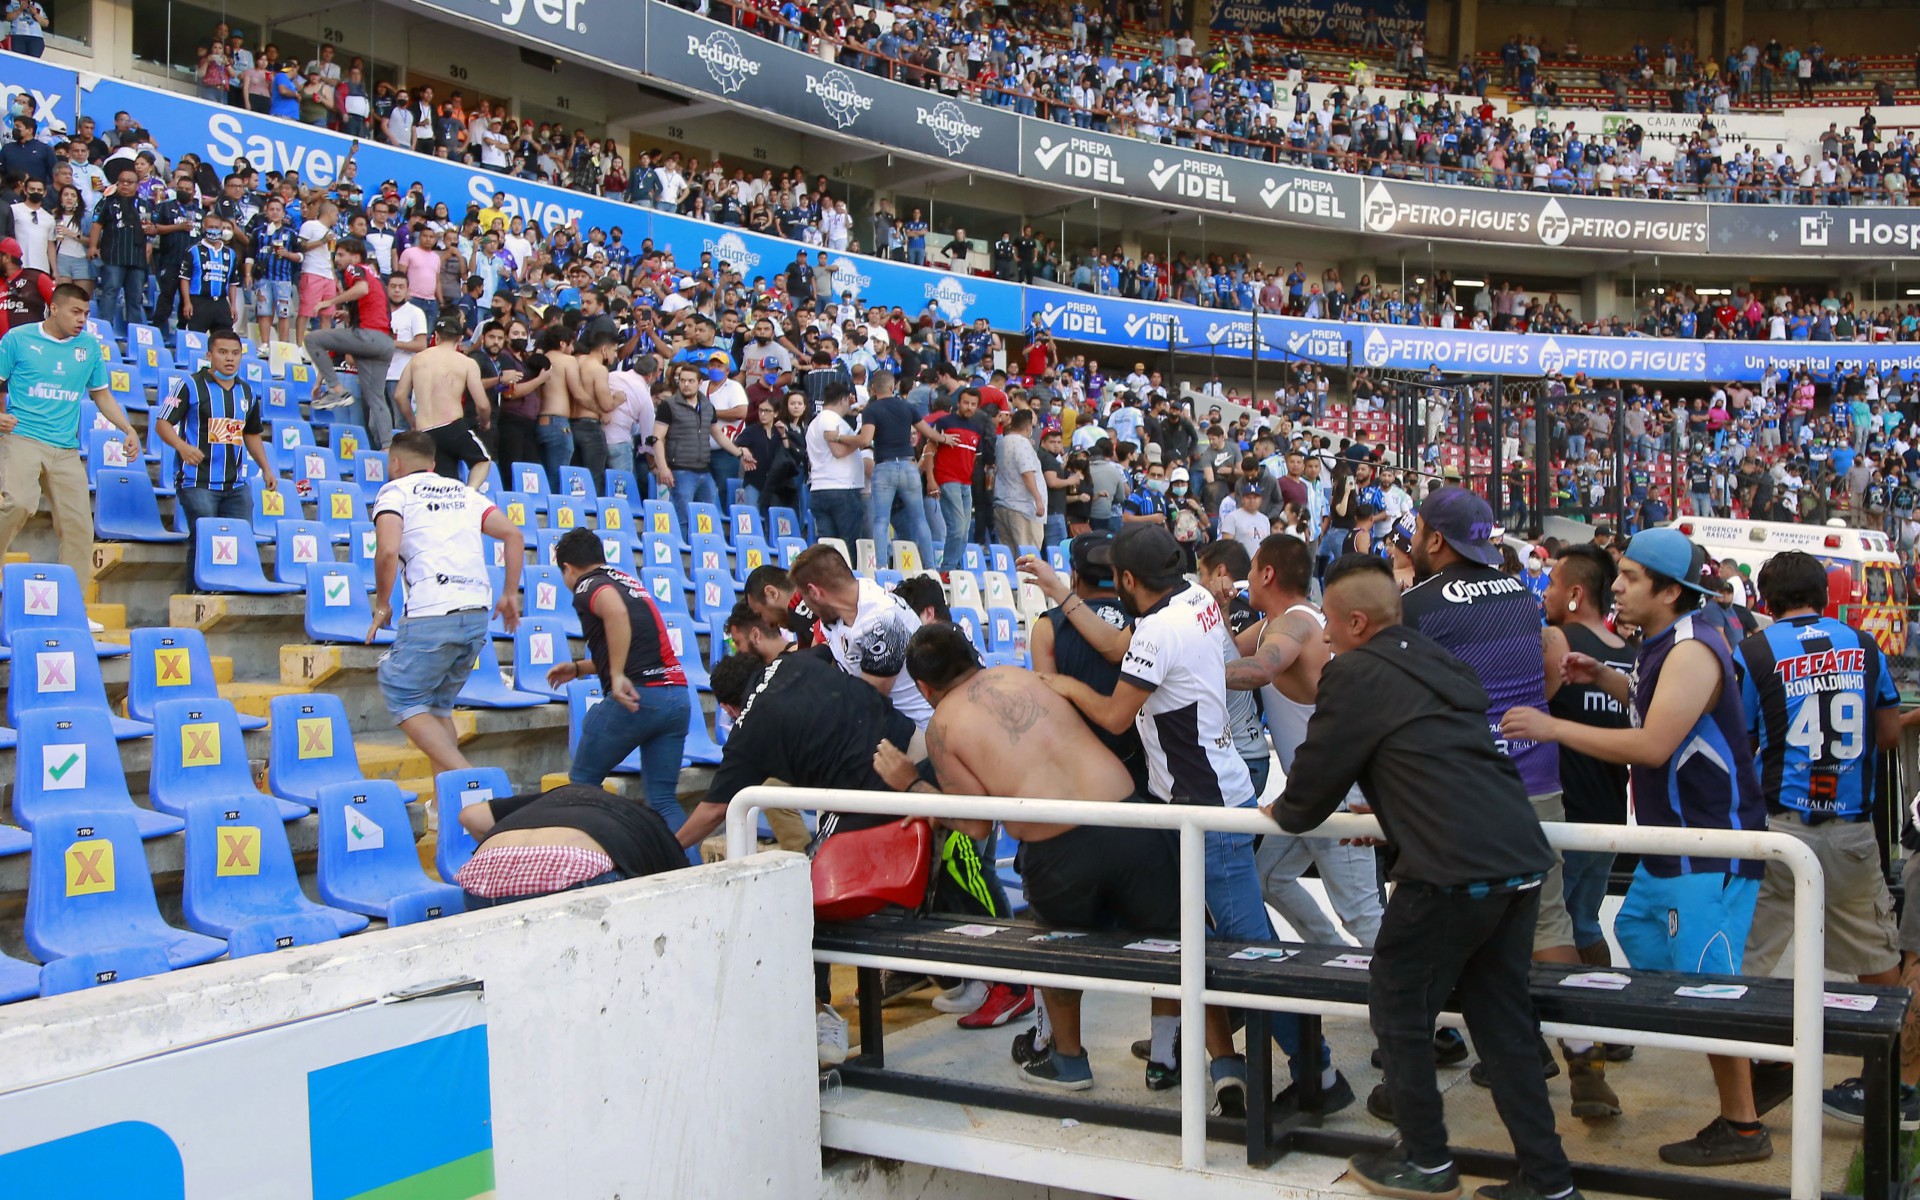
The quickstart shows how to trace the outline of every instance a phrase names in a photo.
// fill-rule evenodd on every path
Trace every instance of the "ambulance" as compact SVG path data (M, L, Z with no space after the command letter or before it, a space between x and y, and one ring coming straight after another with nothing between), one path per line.
M1689 516L1668 523L1704 548L1715 562L1733 559L1749 580L1757 581L1759 569L1775 552L1801 550L1819 559L1828 567L1829 601L1826 613L1872 635L1887 655L1904 654L1907 641L1907 596L1902 565L1885 532L1847 527L1835 520L1824 526L1793 523L1693 517Z

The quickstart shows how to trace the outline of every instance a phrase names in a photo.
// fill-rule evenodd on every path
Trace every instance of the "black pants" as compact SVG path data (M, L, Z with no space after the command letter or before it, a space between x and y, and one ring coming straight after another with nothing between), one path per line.
M187 322L187 329L197 332L208 332L235 328L229 301L226 296L196 295L191 298L193 307L192 313Z
M574 464L588 471L592 477L597 488L604 489L608 461L607 442L603 426L600 421L586 418L573 418L570 423L574 441Z
M537 426L534 421L516 414L501 412L496 423L498 434L497 462L501 464L503 471L509 471L514 462L540 463L537 436Z
M1539 896L1538 888L1474 898L1417 883L1401 882L1388 899L1372 959L1369 998L1371 1025L1381 1050L1395 1117L1410 1162L1432 1168L1451 1160L1431 1041L1438 1014L1456 992L1466 1025L1489 1077L1495 1105L1514 1145L1523 1181L1546 1196L1572 1186L1571 1171L1559 1138L1537 1048L1538 1026L1529 991L1529 971Z

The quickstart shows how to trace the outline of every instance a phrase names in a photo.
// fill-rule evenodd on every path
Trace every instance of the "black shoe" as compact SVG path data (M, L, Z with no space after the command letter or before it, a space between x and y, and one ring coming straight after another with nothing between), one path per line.
M1617 1063L1629 1061L1634 1057L1635 1048L1632 1044L1616 1043L1605 1043L1605 1055L1608 1062Z
M1436 1066L1452 1066L1464 1061L1470 1053L1467 1043L1460 1032L1450 1027L1443 1027L1434 1034L1432 1040ZM1376 1047L1370 1057L1371 1065L1377 1070L1385 1070L1382 1052Z
M1366 1104L1366 1109L1370 1115L1389 1124L1396 1123L1390 1093L1386 1085L1382 1083L1375 1086L1369 1094Z
M1213 1099L1213 1115L1236 1119L1245 1119L1247 1108L1246 1063L1243 1056L1236 1054L1213 1058L1208 1067Z
M1771 1061L1753 1063L1751 1070L1751 1088L1757 1116L1763 1116L1790 1098L1792 1093L1793 1075L1792 1063Z
M1561 1068L1553 1053L1552 1049L1545 1040L1541 1039L1538 1044L1543 1068L1543 1078L1551 1080L1561 1075ZM1469 1072L1469 1079L1474 1085L1485 1088L1490 1088L1490 1082L1486 1075L1484 1060L1475 1063Z
M1349 1107L1355 1102L1356 1097L1350 1083L1343 1074L1336 1071L1335 1083L1330 1087L1323 1087L1315 1104L1304 1109L1301 1104L1301 1089L1299 1083L1291 1083L1273 1097L1275 1115L1283 1117L1302 1112L1323 1117L1332 1115Z
M1451 1168L1441 1173L1431 1173L1420 1170L1395 1152L1385 1153L1362 1153L1349 1159L1349 1174L1368 1192L1378 1195L1416 1200L1433 1196L1439 1200L1455 1200L1461 1193L1457 1171Z
M1482 1186L1475 1193L1476 1200L1545 1200L1542 1195L1525 1183L1518 1181L1508 1183ZM1558 1196L1555 1200L1585 1200L1577 1188Z
M928 975L882 970L880 981L882 1006L897 1002L914 993L931 986L932 982Z
M1133 1057L1142 1061L1150 1061L1151 1053L1151 1039L1140 1039L1131 1043L1130 1049Z
M1659 1155L1663 1161L1675 1165L1696 1167L1727 1165L1763 1161L1771 1157L1773 1150L1768 1132L1763 1128L1752 1134L1742 1133L1723 1117L1717 1117L1689 1140L1660 1146Z
M1011 1056L1014 1062L1023 1068L1048 1057L1050 1053L1050 1048L1037 1046L1038 1028L1031 1028L1015 1036L1012 1043Z
M1149 1090L1156 1091L1170 1090L1179 1087L1181 1078L1180 1069L1177 1062L1173 1065L1158 1064L1149 1059L1145 1067L1145 1083Z

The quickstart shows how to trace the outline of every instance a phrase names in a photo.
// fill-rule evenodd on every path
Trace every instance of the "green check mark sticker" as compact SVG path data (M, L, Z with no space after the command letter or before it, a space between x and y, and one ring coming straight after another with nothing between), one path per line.
M59 781L82 759L78 753L73 753L60 765L49 768L50 773L55 781Z
M338 599L343 593L346 586L346 581L344 577L336 577L336 581L328 585L327 591L329 596Z

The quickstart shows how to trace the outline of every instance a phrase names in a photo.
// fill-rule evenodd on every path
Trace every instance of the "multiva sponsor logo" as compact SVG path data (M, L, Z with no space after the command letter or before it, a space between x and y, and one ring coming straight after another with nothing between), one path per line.
M1057 140L1042 135L1034 151L1034 158L1044 170L1056 172L1072 178L1124 185L1126 181L1110 146L1105 142L1077 137Z

